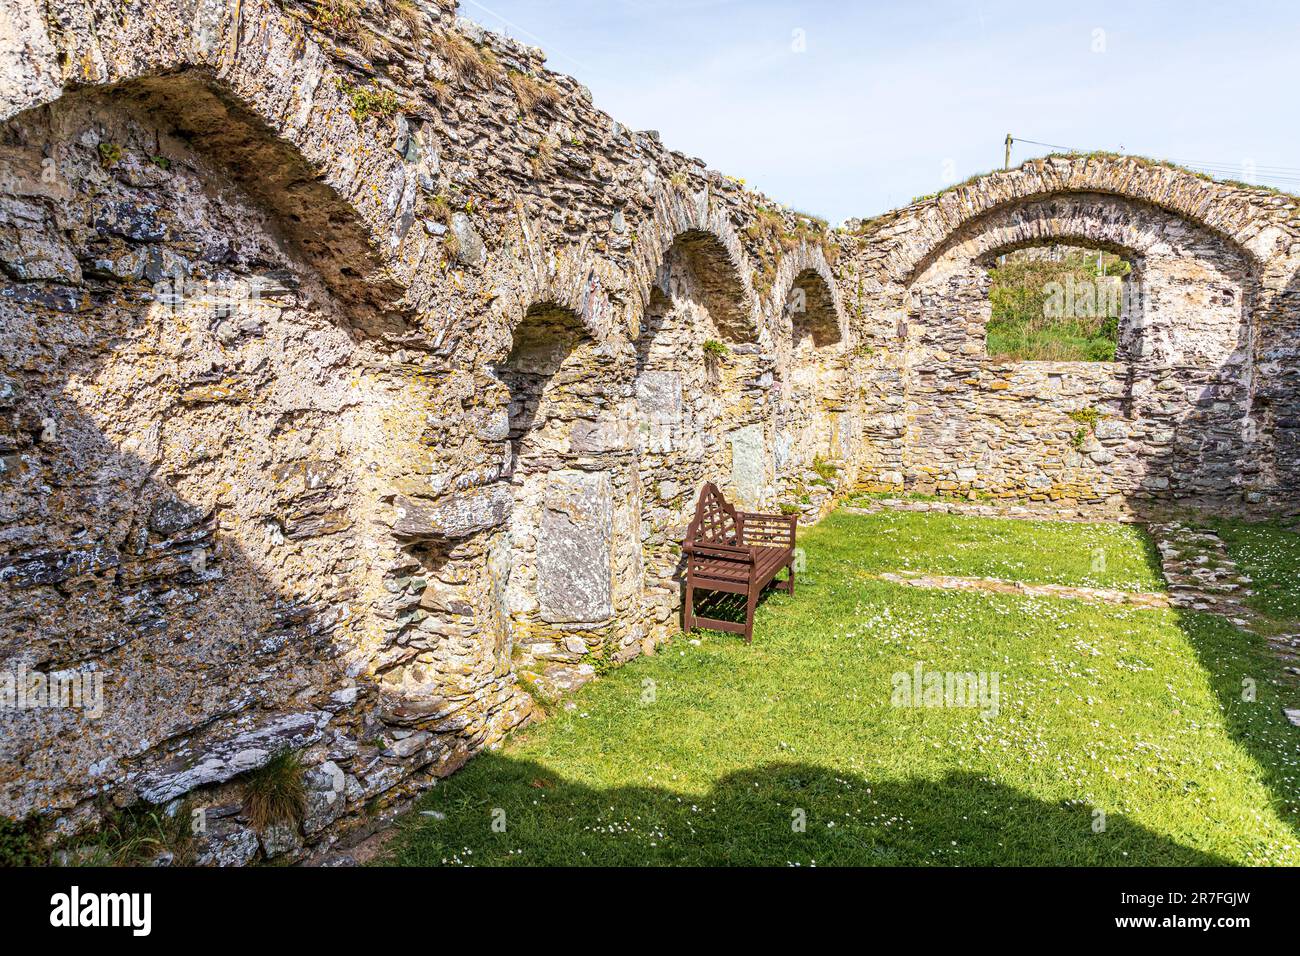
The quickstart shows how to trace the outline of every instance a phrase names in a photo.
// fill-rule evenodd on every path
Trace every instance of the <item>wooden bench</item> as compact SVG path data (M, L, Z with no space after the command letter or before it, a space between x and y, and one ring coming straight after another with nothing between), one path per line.
M760 595L775 579L781 568L788 568L788 579L775 585L793 595L795 580L794 557L797 517L738 512L711 481L702 489L694 518L688 528L682 551L688 556L684 619L685 630L689 633L698 626L744 634L746 643L752 642L754 612ZM694 596L696 589L745 595L747 603L745 623L700 617L695 614Z

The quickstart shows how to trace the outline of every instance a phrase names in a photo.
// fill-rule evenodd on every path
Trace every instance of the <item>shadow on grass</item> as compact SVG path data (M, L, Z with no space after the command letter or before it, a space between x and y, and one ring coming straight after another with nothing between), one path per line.
M1168 587L1168 582L1165 576L1162 558L1154 538L1144 525L1138 525L1140 533L1139 537L1145 563L1154 581L1161 583L1157 590L1167 593Z
M745 622L747 614L747 597L743 595L720 592L697 590L695 598L695 615L741 624ZM762 591L756 606L756 623L758 609L762 608L773 594L780 593L770 585ZM743 641L743 636L722 631L710 631L714 633L727 636ZM711 630L701 625L696 630L705 631ZM683 622L679 613L679 624ZM683 603L685 590L683 586Z
M973 775L953 773L941 779L873 784L857 776L807 764L779 763L750 768L719 779L710 793L698 797L652 786L600 789L561 779L541 764L489 753L429 794L419 805L424 813L407 816L383 863L408 866L455 864L549 866L724 865L1226 865L1224 858L1184 846L1114 813L1106 816L1104 832L1094 832L1093 808L1084 804L1050 804Z
M1283 708L1300 707L1300 692L1294 679L1289 678L1262 636L1241 631L1214 615L1181 611L1177 613L1178 625L1189 640L1218 700L1229 737L1249 755L1260 770L1260 779L1278 816L1300 839L1300 747L1300 729L1290 725L1282 713ZM1243 699L1247 679L1251 681L1255 700Z

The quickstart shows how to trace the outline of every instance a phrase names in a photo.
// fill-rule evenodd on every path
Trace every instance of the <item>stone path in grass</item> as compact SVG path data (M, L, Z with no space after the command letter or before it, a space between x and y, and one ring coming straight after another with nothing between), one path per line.
M1282 663L1284 672L1292 678L1300 678L1300 632L1278 633L1276 622L1270 622L1249 605L1248 599L1252 594L1250 577L1241 570L1221 538L1214 531L1175 520L1149 522L1146 526L1161 556L1162 570L1169 587L1169 604L1174 607L1211 613L1224 617L1239 628L1263 636ZM1300 727L1300 709L1284 711L1290 722Z
M1220 537L1211 530L1188 525L1178 521L1150 522L1146 527L1161 557L1163 573L1169 585L1171 604L1176 607L1214 613L1227 618L1236 626L1254 631L1262 621L1245 600L1251 595L1250 578L1241 571Z
M1015 594L1026 596L1064 598L1104 604L1157 608L1170 607L1170 599L1165 594L1049 584L1036 584L996 578L927 574L923 572L902 571L867 575L874 579L921 588Z

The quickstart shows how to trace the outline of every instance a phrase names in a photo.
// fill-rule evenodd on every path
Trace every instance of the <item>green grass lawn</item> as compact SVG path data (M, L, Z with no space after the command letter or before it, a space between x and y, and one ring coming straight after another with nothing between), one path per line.
M883 512L866 519L842 512L830 515L821 526L836 537L835 548L855 551L851 570L873 573L908 570L956 575L990 577L1034 583L1072 585L1138 591L1162 591L1164 586L1158 555L1145 534L1133 525L1014 520L933 513Z
M1300 864L1300 734L1279 713L1288 692L1272 680L1279 668L1261 641L1210 615L1096 606L1062 600L921 590L873 580L864 573L898 568L1104 586L1159 588L1148 544L1134 528L890 513L870 517L837 513L803 536L809 562L794 596L772 595L760 608L752 647L727 634L684 638L589 685L548 720L476 759L427 795L391 844L388 862L403 864L635 865L702 864ZM911 674L918 663L926 670L997 673L998 709L892 706L895 674ZM1257 679L1258 700L1242 701L1242 678ZM1099 570L1091 558L1098 547L1108 556Z
M1300 571L1300 536L1276 523L1249 524L1238 521L1219 521L1214 523L1214 529L1225 543L1231 556L1237 561L1239 569L1251 578L1252 597L1247 601L1254 609L1281 624L1293 625L1300 620L1300 583L1296 580Z

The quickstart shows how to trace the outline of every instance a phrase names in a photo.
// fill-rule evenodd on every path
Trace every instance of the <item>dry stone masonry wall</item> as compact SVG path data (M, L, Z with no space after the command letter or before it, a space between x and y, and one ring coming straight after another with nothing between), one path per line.
M19 0L0 11L0 664L3 674L102 679L103 713L75 707L0 709L0 815L42 818L57 838L135 805L206 809L199 862L225 864L305 855L384 820L411 794L542 713L543 703L662 641L679 626L681 537L702 481L717 480L740 504L796 511L811 522L853 484L1123 509L1150 498L1292 503L1300 453L1295 351L1300 332L1295 201L1128 159L1060 158L991 176L878 220L831 232L598 111L580 83L545 70L543 53L459 19L452 4L384 2ZM1118 250L1136 264L1144 308L1127 322L1125 361L1111 365L1000 365L983 354L988 262L1000 253L1038 243ZM309 789L300 823L255 828L240 805L244 780L286 750L298 754Z
M822 447L840 453L846 481L854 436L814 404L810 380L786 392L792 297L809 299L826 364L847 341L822 234L729 179L598 112L577 82L545 71L541 53L457 19L451 7L363 4L341 21L339 4L205 3L22 3L5 7L0 235L1 436L0 627L6 674L102 674L104 710L6 708L0 756L0 814L45 817L58 835L93 826L118 807L186 801L209 810L203 862L239 863L325 845L346 825L382 821L386 808L540 713L536 704L650 648L676 627L678 542L701 481L712 477L749 505L772 504ZM287 749L307 767L309 806L301 827L255 832L240 810L241 781Z
M1126 513L1158 501L1179 500L1215 508L1238 504L1293 507L1299 464L1295 447L1297 268L1300 263L1300 220L1295 197L1213 182L1169 166L1114 156L1053 157L985 177L876 220L847 224L856 238L842 267L868 363L866 398L877 422L868 426L861 466L867 487L1083 506L1101 513ZM1112 363L1005 362L987 355L984 330L990 316L988 268L999 255L1024 248L1061 245L1101 249L1125 257L1134 267L1120 320L1119 360Z

